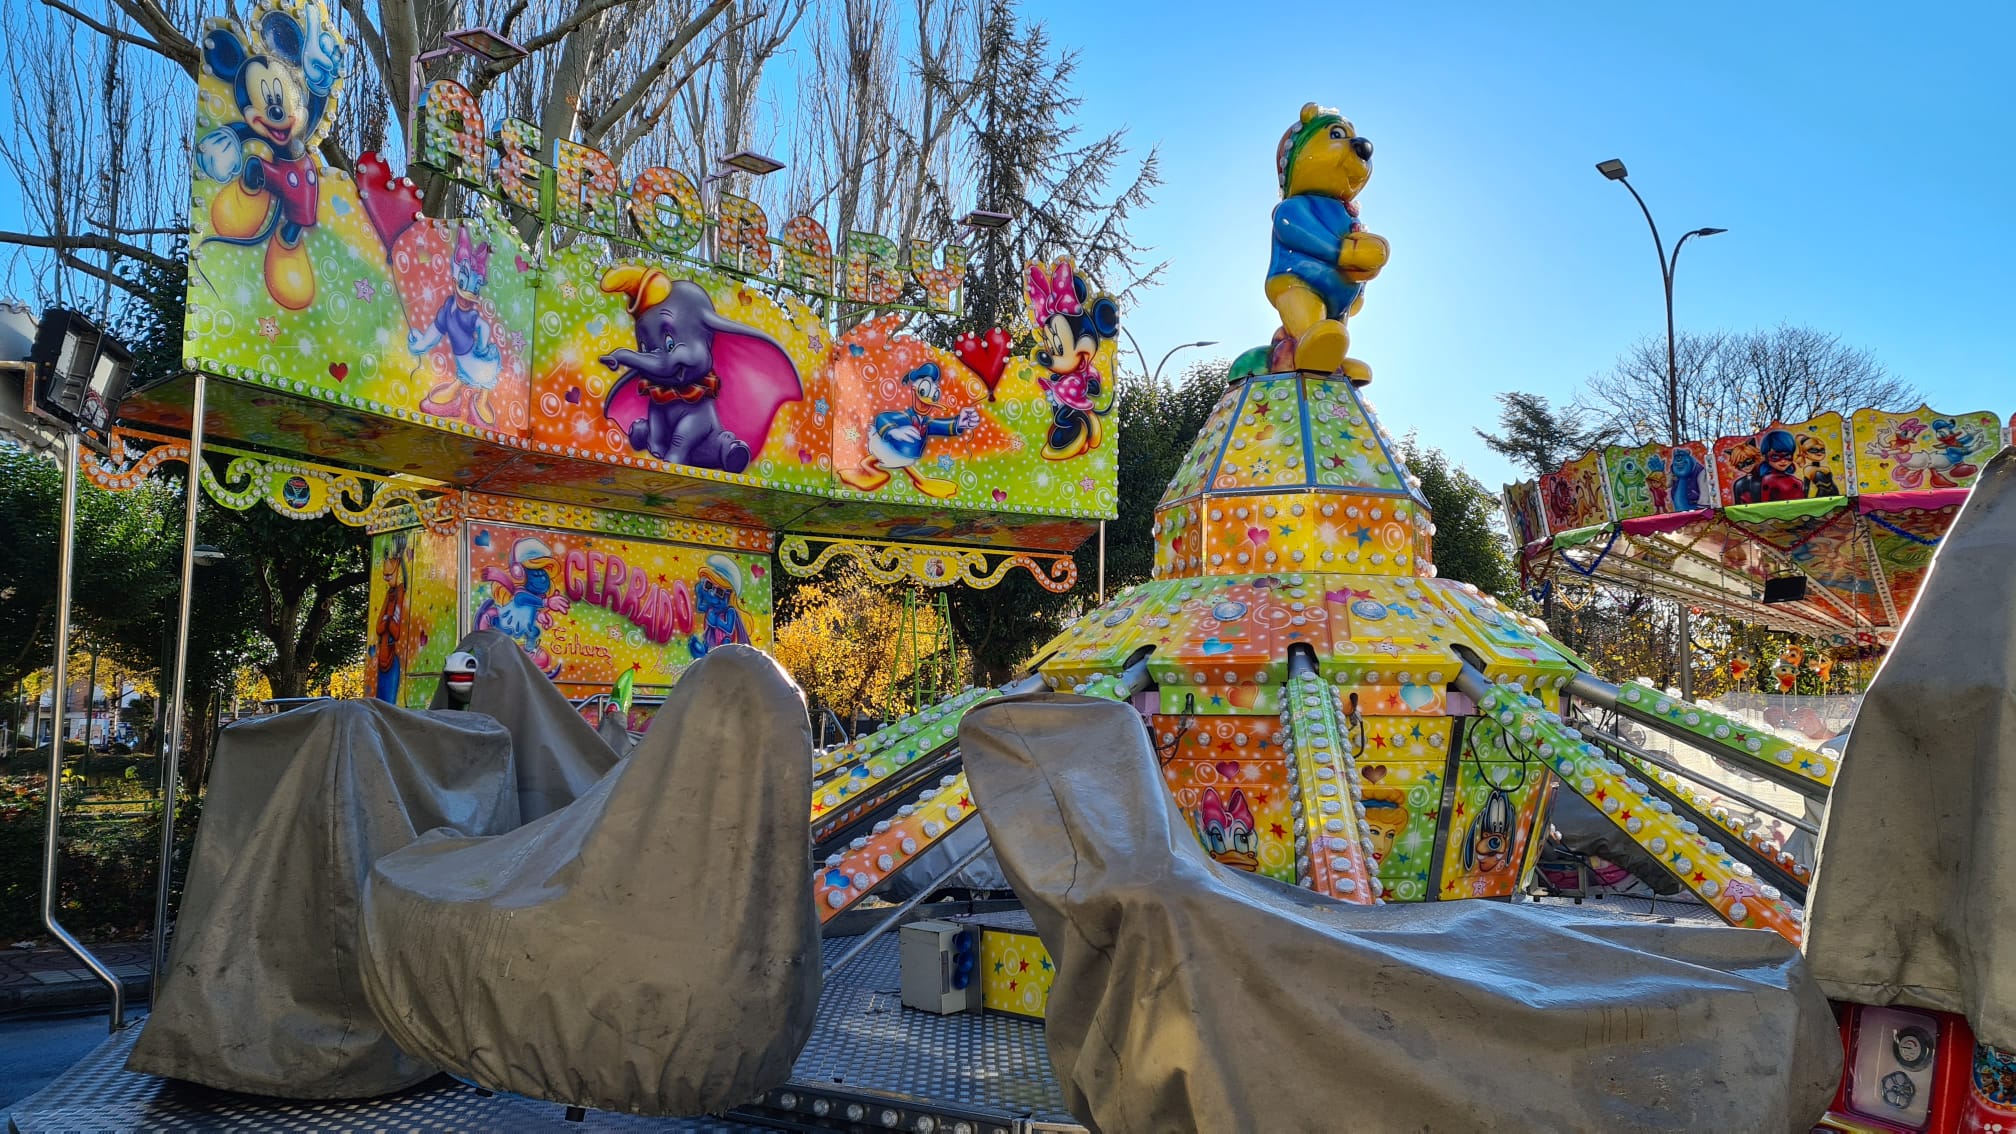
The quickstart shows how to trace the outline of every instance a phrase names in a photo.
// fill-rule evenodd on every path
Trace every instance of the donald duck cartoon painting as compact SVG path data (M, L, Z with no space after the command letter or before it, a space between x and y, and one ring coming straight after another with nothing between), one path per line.
M857 468L840 471L840 477L848 486L864 491L877 491L891 480L893 470L901 470L923 494L943 500L959 491L956 482L928 476L917 470L932 437L955 437L980 425L979 409L970 406L948 413L941 401L943 388L941 371L937 363L927 362L909 371L901 381L911 392L913 405L875 415L866 444L868 454Z

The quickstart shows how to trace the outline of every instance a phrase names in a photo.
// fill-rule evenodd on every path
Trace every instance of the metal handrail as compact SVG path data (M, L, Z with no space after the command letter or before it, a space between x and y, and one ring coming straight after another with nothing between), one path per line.
M1577 722L1578 730L1602 743L1660 768L1808 833L1817 835L1820 828L1800 817L1794 816L1768 803L1687 767L1675 760L1670 760L1632 743L1628 739L1587 722Z
M51 698L52 739L47 787L48 799L43 867L42 920L50 935L109 987L111 998L109 1031L116 1032L124 1027L124 987L118 976L58 922L57 913L64 719L66 705L67 673L78 468L78 439L74 434L65 438L58 558L58 583L55 649L51 688L59 692Z

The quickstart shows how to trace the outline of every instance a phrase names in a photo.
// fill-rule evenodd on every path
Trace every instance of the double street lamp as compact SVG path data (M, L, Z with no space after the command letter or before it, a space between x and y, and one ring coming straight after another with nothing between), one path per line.
M1143 366L1144 374L1148 374L1151 385L1158 384L1162 369L1173 355L1185 349L1201 348L1217 345L1217 340L1205 340L1180 344L1170 348L1156 365L1152 372L1148 371L1144 352L1131 332L1122 328Z
M1683 234L1668 253L1646 202L1629 183L1625 164L1618 158L1597 163L1596 169L1607 178L1622 184L1637 202L1650 227L1658 257L1664 291L1667 341L1667 410L1668 444L1677 444L1682 440L1680 433L1680 400L1677 376L1673 297L1674 278L1679 252L1689 237L1705 237L1726 233L1724 228L1702 227Z
M1597 163L1596 168L1603 176L1624 186L1638 204L1651 230L1658 256L1664 291L1667 345L1666 401L1667 417L1667 443L1673 445L1681 443L1680 400L1677 372L1673 299L1674 275L1680 250L1690 237L1707 237L1727 232L1724 228L1704 227L1684 233L1668 252L1646 203L1629 182L1625 163L1615 158ZM1692 700L1691 641L1687 601L1680 599L1678 618L1680 695L1685 700Z

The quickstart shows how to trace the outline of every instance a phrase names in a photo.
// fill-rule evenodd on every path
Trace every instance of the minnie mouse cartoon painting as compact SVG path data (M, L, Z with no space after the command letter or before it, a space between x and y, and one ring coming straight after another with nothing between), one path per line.
M269 296L283 308L299 312L314 302L315 280L304 237L317 224L320 200L319 159L312 148L329 125L328 114L338 77L341 45L318 4L309 3L300 18L287 11L267 9L252 23L254 42L248 43L237 26L227 21L213 21L202 40L202 74L228 86L237 120L213 129L198 141L194 162L201 174L224 184L211 204L211 242L248 247L264 246L264 279Z
M1110 296L1093 294L1086 278L1076 273L1069 258L1061 258L1052 265L1028 264L1026 289L1031 320L1039 343L1035 358L1044 371L1035 378L1052 407L1053 419L1041 456L1052 461L1068 460L1099 446L1101 437L1100 419L1112 411L1113 397L1110 389L1101 400L1105 382L1097 361L1101 348L1120 334L1119 306Z

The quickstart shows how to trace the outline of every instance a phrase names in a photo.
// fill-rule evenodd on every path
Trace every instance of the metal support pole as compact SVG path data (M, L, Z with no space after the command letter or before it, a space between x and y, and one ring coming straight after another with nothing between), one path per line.
M187 681L190 613L197 534L198 507L202 491L201 476L208 378L199 370L194 379L190 441L185 488L185 517L176 644L165 743L161 756L162 813L157 900L153 931L153 948L150 974L152 995L157 997L166 971L166 930L168 922L173 855L176 797Z
M1689 606L1684 599L1678 602L1678 634L1679 680L1678 685L1681 699L1690 703L1694 700L1691 666L1691 631Z
M1100 520L1098 534L1097 561L1097 603L1103 604L1106 597L1105 575L1106 545L1106 521Z
M109 1031L118 1032L124 1025L124 988L117 976L57 921L62 768L68 675L67 671L78 470L78 438L72 434L65 443L60 515L55 652L52 676L52 737L47 786L48 796L43 869L42 922L51 935L110 988L111 997Z
M862 935L824 971L824 977L828 980L853 961L873 942L898 925L903 917L978 858L991 847L991 839L983 839L951 866L886 915L884 919Z

